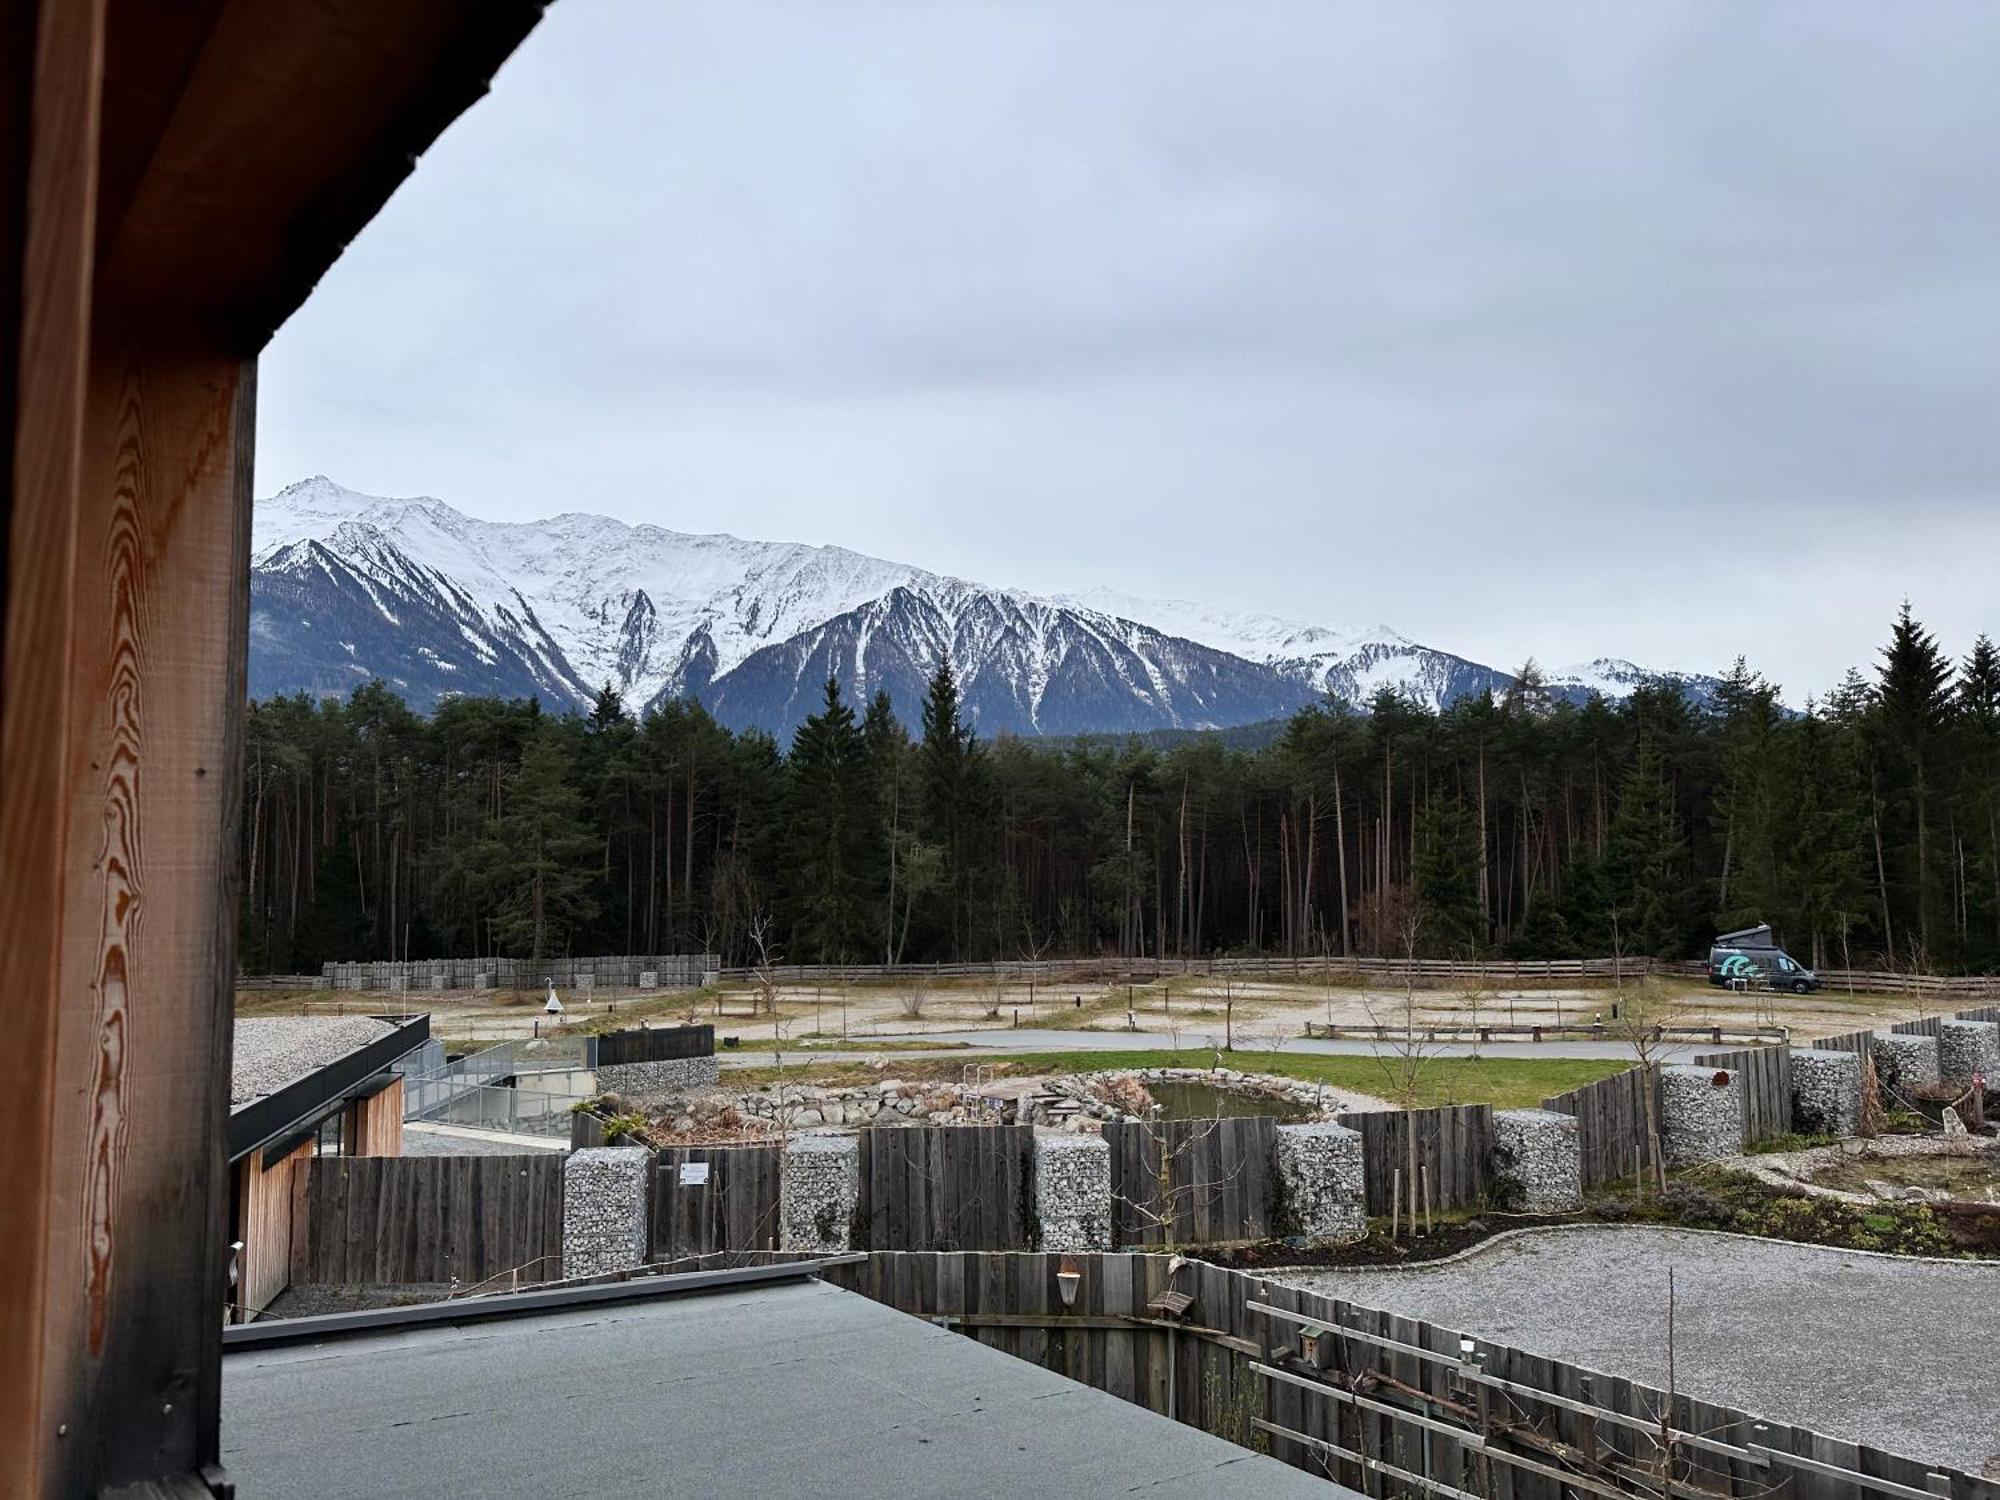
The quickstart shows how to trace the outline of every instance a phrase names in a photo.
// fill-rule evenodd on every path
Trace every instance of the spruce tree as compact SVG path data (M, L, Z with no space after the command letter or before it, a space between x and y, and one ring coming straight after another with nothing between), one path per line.
M1469 809L1436 799L1421 810L1417 820L1416 896L1422 920L1419 939L1428 956L1461 959L1479 957L1485 946L1484 923L1480 908L1478 876L1479 853L1476 821Z
M1898 612L1889 643L1881 650L1873 717L1879 775L1885 893L1892 920L1901 931L1899 959L1928 967L1945 935L1947 848L1939 827L1944 778L1940 775L1952 713L1952 666L1933 636L1915 619L1907 600Z
M1679 958L1690 941L1685 868L1686 844L1677 820L1661 756L1650 738L1641 738L1620 792L1618 809L1608 836L1605 863L1606 911L1618 947L1628 954Z
M922 711L922 733L917 755L926 840L942 850L943 886L947 896L946 924L953 956L964 956L971 935L973 895L977 875L973 862L978 817L983 799L982 766L973 730L963 720L960 690L948 656L941 658L929 682Z
M842 700L838 680L830 676L824 686L821 712L807 718L796 734L789 759L790 785L787 822L787 876L792 909L792 951L804 951L823 962L846 962L860 955L867 912L866 876L874 815L865 743L852 711Z

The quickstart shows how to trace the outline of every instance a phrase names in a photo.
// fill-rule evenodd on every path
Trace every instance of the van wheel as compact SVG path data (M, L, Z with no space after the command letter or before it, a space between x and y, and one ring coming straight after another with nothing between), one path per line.
M1794 980L1792 987L1794 993L1800 995L1809 994L1811 986L1805 979Z

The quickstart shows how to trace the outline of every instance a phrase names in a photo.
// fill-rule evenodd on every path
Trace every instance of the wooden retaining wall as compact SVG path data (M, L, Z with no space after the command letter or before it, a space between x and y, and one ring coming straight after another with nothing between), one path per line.
M1577 1117L1582 1179L1584 1190L1644 1171L1652 1165L1654 1154L1645 1116L1646 1091L1653 1090L1657 1104L1657 1072L1636 1068L1545 1100L1542 1107Z
M875 1252L862 1261L826 1267L826 1279L1099 1389L1373 1496L1422 1494L1438 1485L1491 1500L1568 1500L1571 1496L1646 1497L1660 1492L1662 1415L1674 1432L1675 1494L1742 1500L1882 1500L1888 1494L1936 1495L1942 1500L2000 1500L2000 1484L1706 1402L1480 1339L1474 1364L1462 1363L1459 1331L1278 1285L1259 1277L1191 1261L1172 1274L1165 1256ZM1328 1369L1298 1357L1300 1324L1256 1310L1256 1304L1314 1319L1330 1330ZM1169 1288L1195 1297L1178 1327L1147 1305ZM1082 1272L1073 1307L1063 1306L1055 1275L1066 1258Z
M782 1151L777 1144L661 1149L650 1180L648 1210L650 1256L657 1262L713 1253L737 1253L778 1249L780 1226Z
M294 1169L295 1204L291 1275L294 1284L476 1283L523 1267L523 1279L546 1280L558 1276L562 1244L562 1154L538 1153L523 1156L366 1158L328 1157L307 1160Z
M1030 1248L1035 1230L1033 1207L1034 1137L1033 1126L872 1127L860 1131L860 1179L856 1248L934 1250Z
M1389 1215L1398 1173L1404 1174L1402 1201L1406 1207L1410 1199L1411 1133L1415 1134L1418 1203L1427 1189L1431 1208L1436 1211L1484 1206L1487 1190L1487 1172L1492 1146L1492 1107L1472 1105L1401 1111L1363 1112L1345 1118L1362 1135L1366 1210L1371 1216Z
M1789 1134L1793 1128L1791 1051L1787 1047L1747 1049L1701 1054L1693 1060L1699 1066L1726 1069L1737 1074L1742 1102L1745 1142L1752 1144Z
M1104 1134L1110 1148L1114 1246L1233 1242L1264 1238L1275 1232L1272 1220L1277 1120L1254 1116L1209 1120L1105 1123Z

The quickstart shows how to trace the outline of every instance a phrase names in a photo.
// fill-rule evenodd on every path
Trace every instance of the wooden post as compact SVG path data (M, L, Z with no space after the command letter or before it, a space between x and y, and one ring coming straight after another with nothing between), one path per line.
M27 145L0 158L0 323L7 336L0 390L5 493L0 674L0 870L6 871L6 899L0 902L0 979L12 1024L8 1048L0 1050L0 1199L8 1205L9 1225L0 1239L0 1447L21 1495L57 1490L55 1436L66 1397L61 1352L45 1333L46 1302L74 1280L79 1185L57 1172L51 1143L71 1125L58 1121L58 1103L72 1097L57 1069L68 795L75 766L62 716L75 611L76 539L88 364L104 21L103 0L66 4L0 4L0 139Z

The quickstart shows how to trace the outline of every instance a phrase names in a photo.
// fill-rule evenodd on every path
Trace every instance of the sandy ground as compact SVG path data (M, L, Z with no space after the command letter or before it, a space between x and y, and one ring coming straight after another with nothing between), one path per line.
M2000 1475L2000 1382L1991 1377L1992 1350L2000 1346L2000 1263L1923 1261L1758 1239L1639 1227L1538 1230L1432 1269L1273 1270L1279 1281L1660 1387L1666 1384L1667 1273L1675 1268L1675 1365L1678 1388L1713 1402L1971 1473Z
M1307 1021L1353 1027L1401 1024L1408 997L1400 990L1317 983L1308 975L1297 982L1181 978L1141 985L946 982L921 985L796 986L780 990L777 1016L756 1014L754 992L740 984L681 995L563 994L564 1016L547 1017L542 992L258 993L240 996L239 1013L377 1014L406 1008L431 1012L436 1033L455 1042L521 1039L638 1023L710 1022L749 1046L774 1040L843 1039L854 1042L1012 1029L1128 1032L1128 1019L1165 1046L1226 1029L1242 1048L1272 1048L1301 1037ZM1736 995L1696 982L1672 982L1673 1025L1787 1026L1798 1039L1890 1024L1920 1013L1908 998L1823 994ZM1608 1014L1616 992L1607 987L1496 986L1488 989L1418 990L1414 998L1416 1021L1498 1025L1576 1025Z

